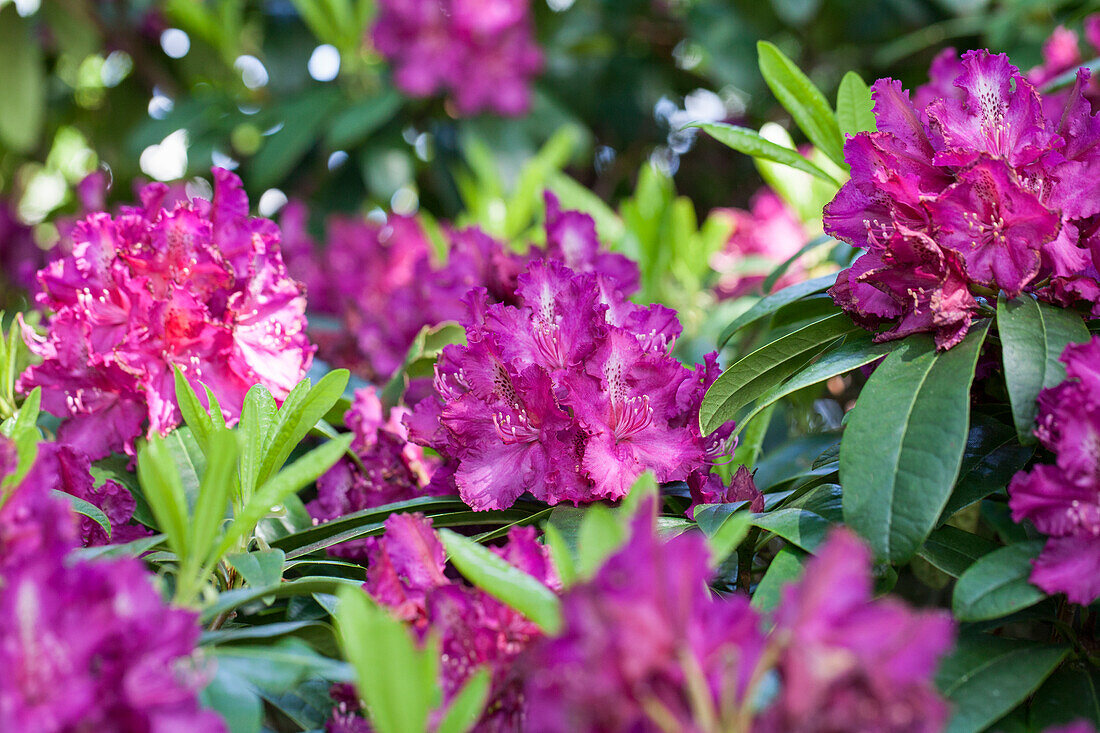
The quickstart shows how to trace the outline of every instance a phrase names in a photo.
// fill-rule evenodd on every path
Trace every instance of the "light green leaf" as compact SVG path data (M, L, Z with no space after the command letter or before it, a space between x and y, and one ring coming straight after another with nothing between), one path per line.
M839 87L837 97L837 119L841 133L848 135L854 135L861 132L873 132L877 130L877 125L874 113L874 103L870 89L856 71L849 71L844 76Z
M226 560L245 580L250 587L261 588L276 585L281 581L285 559L285 553L277 549L264 550L245 553L234 553L226 556Z
M452 700L434 733L464 733L472 728L481 716L489 697L491 681L491 675L488 669L483 667L477 670L466 682Z
M263 484L283 465L293 450L317 423L323 418L342 396L351 374L343 368L327 373L311 390L306 379L305 389L301 390L299 385L292 392L294 402L289 395L278 414L272 437L265 449L265 453L257 479L257 484Z
M840 186L834 178L793 149L782 146L767 139L754 130L724 123L693 122L685 127L698 127L716 140L737 151L754 158L760 158L800 170L835 186Z

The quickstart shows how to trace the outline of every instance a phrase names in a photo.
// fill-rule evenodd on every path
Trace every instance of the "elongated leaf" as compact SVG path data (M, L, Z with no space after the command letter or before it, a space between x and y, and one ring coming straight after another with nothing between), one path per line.
M955 650L941 665L936 677L937 686L953 706L953 714L947 729L947 733L977 733L984 730L1027 698L1053 671L1069 652L1069 648L983 635L965 635L960 639Z
M189 559L198 564L205 562L216 540L226 516L229 499L236 475L238 450L235 434L227 430L220 429L211 431L207 467L202 477L199 492L190 524Z
M189 514L186 498L176 463L164 440L158 436L153 436L150 440L139 447L137 455L137 472L142 489L157 521L158 527L166 536L169 546L180 557L185 556L187 550Z
M67 501L75 512L91 519L99 525L110 539L112 532L110 521L106 514L98 507L93 504L73 495L57 489L52 489L51 493L62 498Z
M485 668L481 668L470 677L462 688L454 697L436 729L436 733L464 733L473 727L481 716L487 702L490 690L491 676L489 670Z
M856 71L848 71L842 79L837 94L837 119L841 133L847 135L854 135L861 132L873 132L877 130L877 125L874 113L874 103L870 89Z
M830 524L825 518L813 512L797 508L784 508L767 513L754 515L752 519L752 524L768 531L772 532L800 548L809 552L814 552L824 539Z
M982 556L961 575L955 587L952 606L955 617L961 621L980 621L1002 617L1035 604L1046 597L1045 593L1029 582L1033 561L1039 554L1043 545L1043 540L1034 540L1003 547Z
M178 366L174 366L175 396L185 423L191 430L198 444L205 454L209 450L211 435L214 426L210 416L202 406L196 394Z
M242 506L248 501L256 487L262 463L265 447L268 443L278 410L274 399L268 390L261 384L255 384L247 393L243 403L241 416L237 431L240 437L241 447L239 467L239 474L241 490L240 502Z
M791 115L795 122L813 144L840 167L847 170L843 155L843 139L834 113L825 97L801 70L773 44L761 40L757 45L760 71L776 98Z
M1092 664L1065 664L1050 677L1034 696L1030 709L1030 721L1033 730L1049 730L1056 726L1062 726L1081 720L1089 721L1095 726L1100 724L1100 673Z
M717 568L745 539L753 520L752 515L746 511L741 511L729 515L717 528L713 533L706 535L707 543L710 554L711 567Z
M723 331L717 342L718 348L724 348L732 336L737 332L761 319L772 315L780 309L803 298L823 291L833 286L836 280L836 274L829 274L798 283L783 289L760 300L742 314L733 320Z
M347 370L341 369L328 373L311 389L306 394L298 393L294 404L289 404L289 397L281 408L258 475L257 484L263 484L283 465L293 450L316 424L324 417L340 398L346 388L350 375Z
M1068 343L1088 341L1089 333L1080 316L1072 311L1040 303L1027 293L1007 303L1002 295L997 304L997 325L1002 345L1004 372L1012 407L1013 416L1020 441L1026 444L1035 443L1036 439L1032 432L1038 411L1037 396L1042 389L1053 387L1065 379L1065 366L1058 360Z
M751 604L754 608L764 612L770 611L779 605L782 588L787 584L795 581L801 576L803 569L804 554L796 549L787 546L780 549L769 565L767 570L753 592Z
M119 558L122 557L138 557L165 541L165 535L159 534L138 539L128 543L79 548L72 551L76 555L86 560Z
M760 397L752 411L741 420L735 428L734 435L740 433L742 427L750 423L760 412L780 399L807 387L827 381L833 377L842 375L885 356L896 346L896 342L890 342L875 344L871 335L866 333L856 333L848 336L842 344L825 352L822 356L807 367L799 371L789 380L773 388Z
M313 594L334 594L344 587L360 589L362 585L362 580L328 576L312 576L283 582L267 588L242 588L221 592L213 603L203 608L200 617L200 622L206 624L221 614L270 596L279 598L294 597L309 597Z
M704 434L709 434L729 420L737 418L741 410L793 373L827 345L842 336L860 329L846 314L836 314L822 319L767 344L746 356L728 368L708 389L700 409L700 424Z
M441 530L439 534L452 564L471 582L494 597L523 614L548 634L556 634L562 623L560 601L554 592L533 577L512 565L481 545L450 530Z
M334 465L350 444L354 436L347 434L337 439L329 441L301 457L263 484L231 524L217 551L217 556L223 554L236 543L251 535L258 523L289 495L309 484Z
M941 525L958 511L989 495L1005 488L1014 474L1023 468L1034 452L1034 446L1021 445L1012 426L979 413L973 416L958 480L940 519Z
M344 109L334 117L325 137L325 145L328 150L350 149L356 146L389 121L403 105L404 98L394 90L388 90L377 96L367 99Z
M591 578L603 563L605 559L615 552L627 539L627 528L614 511L600 504L594 504L586 509L579 529L577 570L580 578Z
M748 128L722 123L693 122L685 127L698 127L716 140L737 151L754 158L761 158L802 171L833 185L840 186L834 178L793 149L775 143L765 138L759 133Z
M843 490L844 521L868 541L878 558L898 563L909 561L932 530L948 500L960 468L969 423L970 391L978 356L989 326L988 322L977 325L963 342L946 352L937 353L933 340L926 336L911 336L887 357L870 377L849 417L841 445L840 479Z
M358 691L366 701L371 713L371 724L381 733L419 733L427 730L428 717L439 694L431 694L436 687L437 662L433 650L420 651L406 626L372 602L362 590L345 590L340 593L336 619L344 653L355 669Z
M996 543L952 526L944 526L932 532L919 550L918 555L939 570L953 577L959 577L980 558L998 548Z

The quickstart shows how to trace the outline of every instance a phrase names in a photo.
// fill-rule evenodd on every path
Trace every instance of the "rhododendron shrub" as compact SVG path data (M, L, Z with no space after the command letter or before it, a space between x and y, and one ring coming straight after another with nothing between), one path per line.
M67 555L77 545L82 531L65 502L51 495L41 476L33 474L0 498L0 613L6 622L0 626L0 656L5 672L0 678L0 727L5 730L66 731L88 730L115 731L184 729L214 731L228 730L217 714L199 707L197 694L211 673L193 653L201 631L193 613L167 607L142 564L138 560L82 561ZM51 459L37 469L49 477ZM0 438L0 451L10 451L10 442Z
M936 71L953 74L954 91L939 83L936 96L925 92L926 107L917 106L897 81L883 79L873 86L877 132L863 132L847 140L844 154L853 174L825 210L825 231L867 251L840 277L831 292L836 302L864 326L878 331L877 339L894 339L918 332L932 332L940 348L951 348L965 336L980 307L979 299L1003 290L1010 299L1026 291L1060 306L1082 305L1094 313L1100 289L1094 257L1091 217L1100 212L1100 197L1078 183L1100 164L1100 121L1092 115L1082 88L1090 76L1083 70L1058 117L1047 116L1039 91L1003 56L972 50L956 61L941 57Z
M236 175L216 168L213 200L198 199L164 208L167 187L152 183L143 190L141 206L126 207L119 215L91 214L73 228L73 252L39 272L41 291L36 300L49 313L44 337L25 328L27 344L42 361L25 372L19 384L24 391L42 387L43 408L63 419L59 438L97 459L117 450L133 454L135 440L143 434L166 433L181 419L174 395L174 369L179 369L193 386L207 385L229 421L237 420L245 393L255 383L263 384L278 400L285 396L307 371L314 352L305 335L305 297L298 283L288 276L280 254L278 229L268 220L248 218L248 200Z
M484 110L512 116L526 113L530 105L532 79L542 69L542 53L534 40L530 0L490 0L484 3L465 0L388 0L379 4L379 11L371 31L371 42L392 65L394 82L401 91L415 98L445 94L460 115L471 115Z

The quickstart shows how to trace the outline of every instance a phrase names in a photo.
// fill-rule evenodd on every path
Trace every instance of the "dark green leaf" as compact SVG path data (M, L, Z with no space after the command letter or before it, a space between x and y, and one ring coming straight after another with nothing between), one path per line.
M239 572L249 586L256 588L273 586L281 581L285 559L285 554L282 550L274 549L268 550L230 554L226 556L226 561Z
M1088 341L1089 333L1080 316L1072 311L1040 303L1031 296L1026 294L1006 303L1003 293L997 304L997 324L1002 346L1005 380L1008 388L1016 428L1021 442L1034 444L1035 438L1032 431L1038 410L1036 399L1041 389L1053 387L1065 379L1065 368L1059 359L1067 343Z
M953 714L946 733L978 733L1010 711L1037 689L1065 657L1070 649L1032 642L982 635L968 635L961 638L954 652L942 662L936 677L937 686L953 706Z
M984 415L973 415L958 479L940 519L941 525L961 509L1007 486L1013 475L1023 468L1034 452L1034 447L1022 445L1018 442L1016 432L1013 427Z
M834 113L825 97L801 70L773 44L761 40L757 45L760 71L776 98L791 115L795 122L813 144L842 169L846 169L843 153L843 139Z
M979 621L1000 618L1035 604L1046 597L1045 593L1029 582L1033 561L1044 547L1042 539L1006 546L983 555L961 575L955 587L952 605L955 616L962 621Z
M325 147L332 151L356 147L372 133L387 123L400 108L404 98L394 90L388 90L377 96L363 100L343 110L334 117L325 137Z
M333 89L323 88L290 98L280 111L283 127L271 135L249 163L247 179L251 189L262 190L279 184L316 142L320 130L339 101L339 94Z
M843 505L845 521L870 544L878 558L902 564L910 559L928 536L946 505L960 468L969 420L971 387L976 363L989 326L988 322L976 325L962 343L940 354L930 336L910 336L884 360L869 379L849 417L841 443L840 482L844 489Z
M704 434L709 434L727 421L737 418L741 410L792 374L829 343L860 328L846 314L835 314L774 340L746 356L725 370L707 391L700 409L700 424Z
M959 577L982 556L996 549L999 545L989 540L952 526L943 526L931 533L917 554L939 570L953 577Z
M778 606L781 596L781 590L787 584L795 581L802 575L804 554L796 549L785 546L775 555L763 577L753 591L751 605L760 611L765 612L771 611Z
M812 512L797 508L784 508L764 514L753 515L752 524L777 535L806 551L813 552L823 541L830 525L826 519Z
M781 308L808 296L825 290L833 286L836 280L836 274L829 274L801 282L787 287L760 300L742 314L733 320L723 331L717 342L718 348L723 348L735 333L763 318L772 315Z
M1062 726L1081 720L1089 721L1095 726L1100 724L1100 671L1090 664L1065 664L1053 674L1036 693L1030 707L1030 719L1032 730L1045 731L1057 726Z
M834 178L793 149L771 142L754 130L724 123L716 123L694 122L686 127L698 127L723 144L737 151L755 158L760 158L792 167L834 185L840 186Z

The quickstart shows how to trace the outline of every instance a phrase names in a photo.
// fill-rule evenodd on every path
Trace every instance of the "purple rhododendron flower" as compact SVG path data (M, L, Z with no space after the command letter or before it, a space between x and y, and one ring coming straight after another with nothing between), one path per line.
M918 332L932 332L940 349L950 348L964 337L979 306L978 298L991 298L990 291L1003 290L1011 298L1025 291L1065 307L1081 301L1100 314L1100 281L1094 258L1100 247L1093 217L1100 212L1100 196L1078 182L1100 172L1100 118L1093 116L1083 92L1089 74L1084 69L1056 117L1045 112L1042 96L1004 56L975 50L958 57L946 51L933 62L931 83L917 91L915 104L897 81L881 79L873 87L878 131L851 136L844 149L852 175L825 210L825 231L868 251L840 275L831 293L839 306L883 341Z
M666 543L657 537L652 516L643 511L634 521L629 543L609 558L591 580L571 587L562 596L564 627L559 635L539 641L523 659L528 713L525 730L545 732L612 730L630 731L699 730L700 705L707 705L712 716L718 711L735 710L744 703L765 644L759 619L743 595L716 600L706 586L711 574L705 542L699 533L680 534Z
M33 230L18 219L12 207L7 202L0 202L0 285L5 291L9 287L22 289L29 292L34 290L36 285L35 275L40 268L46 265L48 258L47 252L37 246L34 240Z
M530 105L530 83L542 67L542 54L534 39L529 0L386 0L379 4L379 11L371 32L372 43L392 65L394 84L409 96L422 97L443 93L453 102L458 114L468 116L485 110L513 117L526 113Z
M807 242L806 230L795 212L774 192L763 187L751 198L749 210L732 209L726 210L732 218L734 227L724 249L711 257L711 267L720 274L715 290L720 298L735 298L756 292L771 271L797 253ZM801 280L802 272L796 262L774 285L777 290Z
M936 611L918 612L893 599L873 599L870 552L849 530L835 529L807 565L802 581L785 587L775 615L771 640L781 640L783 647L777 666L780 680L779 696L761 718L759 730L769 733L830 730L932 733L943 729L949 711L931 683L938 660L953 644L953 623L949 614Z
M703 393L718 375L713 357L690 371L668 354L681 330L673 311L658 305L642 308L627 301L616 280L599 273L577 273L554 259L533 262L519 280L517 305L490 304L484 288L467 295L466 344L445 347L436 365L435 395L418 403L406 421L413 441L437 450L447 462L433 477L432 484L456 487L465 502L477 510L509 507L525 492L550 503L623 498L638 475L652 469L659 481L682 479L720 454L731 425L706 440L700 435L697 416Z
M79 517L81 545L88 546L126 543L151 534L145 527L130 523L137 504L129 490L112 480L106 480L97 487L91 473L91 463L88 456L71 446L57 443L40 443L35 463L24 482L34 482L48 488L65 492L90 503L102 510L112 525L110 538L96 521L84 515Z
M307 371L313 351L305 335L304 298L297 283L288 276L279 252L277 227L268 220L248 218L248 200L236 175L214 168L215 190L211 202L199 199L162 209L168 188L152 183L142 191L142 207L125 207L119 215L92 214L74 227L72 253L38 273L42 290L37 301L50 312L44 339L24 328L29 348L43 360L20 377L20 388L25 391L41 386L43 408L63 419L58 438L97 459L119 449L133 455L135 439L143 433L166 433L181 420L174 394L173 367L178 367L201 395L200 381L213 390L228 421L236 421L247 389L260 382L278 399L282 399Z
M422 640L431 632L441 642L440 674L444 708L478 668L487 667L491 674L491 688L488 703L475 731L505 731L522 730L524 702L516 658L542 633L537 626L522 615L482 591L446 577L444 548L431 526L431 521L419 514L393 514L385 521L386 532L380 539L373 539L365 587L374 599L410 625ZM511 564L555 590L561 585L545 548L536 541L534 527L512 528L506 545L492 550ZM356 731L355 720L347 720L353 699L338 697L337 717L346 719L329 730Z
M1090 342L1067 345L1060 359L1067 365L1067 380L1040 393L1038 423L1035 432L1044 446L1055 454L1055 464L1038 464L1029 471L1016 474L1009 486L1009 502L1015 521L1030 520L1038 530L1049 536L1045 548L1033 565L1030 581L1049 593L1065 593L1072 602L1086 605L1100 598L1100 456L1096 448L1100 427L1100 337L1094 337Z
M315 521L328 521L358 511L429 494L428 481L437 462L426 456L422 448L408 441L408 433L401 420L409 411L402 407L393 407L387 414L374 388L365 388L356 391L351 407L345 415L345 420L355 436L350 447L359 461L344 457L317 480L318 497L306 506ZM367 559L369 542L365 539L346 542L330 548L330 554L355 559Z
M206 673L194 663L193 652L201 631L194 613L167 608L141 562L131 559L104 561L71 561L65 554L77 545L77 524L63 500L51 496L47 485L32 474L2 498L0 508L0 615L6 620L0 627L0 729L52 733L80 730L115 731L152 730L227 730L218 715L199 707L197 693L207 681Z

